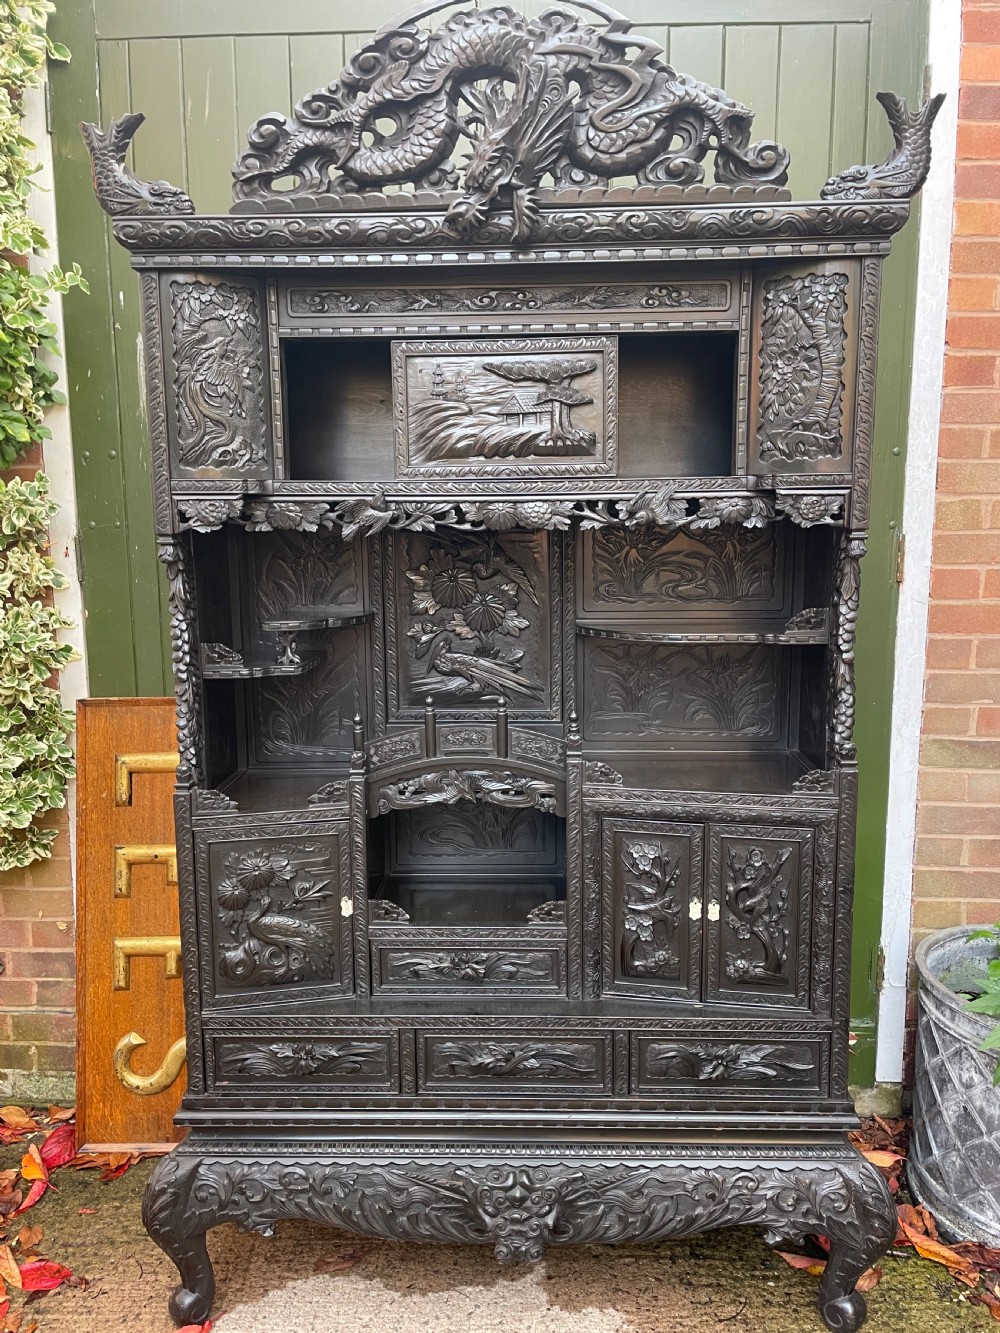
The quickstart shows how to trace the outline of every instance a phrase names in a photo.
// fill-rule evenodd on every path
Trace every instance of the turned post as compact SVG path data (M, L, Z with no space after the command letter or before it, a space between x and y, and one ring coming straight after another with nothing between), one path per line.
M497 755L501 758L507 758L509 753L509 719L506 699L501 695L498 701L496 724L496 735Z
M437 721L433 698L429 695L425 700L424 718L425 738L425 753L427 758L435 758L437 754Z

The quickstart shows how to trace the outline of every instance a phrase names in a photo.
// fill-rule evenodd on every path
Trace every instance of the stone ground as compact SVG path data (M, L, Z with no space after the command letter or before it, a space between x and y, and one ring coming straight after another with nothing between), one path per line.
M485 1248L369 1242L312 1224L284 1223L270 1241L225 1226L209 1234L218 1283L214 1333L626 1333L823 1333L814 1305L818 1278L792 1269L770 1252L756 1230L726 1232L648 1247L590 1247L551 1249L543 1265L503 1268ZM113 1182L99 1183L94 1172L56 1171L51 1192L23 1218L44 1228L41 1253L91 1280L87 1289L62 1288L28 1307L40 1333L173 1333L165 1302L177 1277L171 1264L146 1236L140 1221L140 1197L154 1163L144 1161ZM942 1268L914 1257L887 1258L883 1280L869 1296L869 1333L982 1333L998 1327L984 1308L968 1304ZM0 1167L15 1164L17 1154L0 1153ZM316 1271L323 1262L342 1271Z

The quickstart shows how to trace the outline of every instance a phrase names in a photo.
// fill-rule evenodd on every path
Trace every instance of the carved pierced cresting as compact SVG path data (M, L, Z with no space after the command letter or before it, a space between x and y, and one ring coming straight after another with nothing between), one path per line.
M545 177L568 186L588 185L631 174L641 183L690 183L702 180L704 157L715 146L715 179L728 184L785 182L789 154L775 142L750 143L752 113L721 91L678 72L661 60L662 49L617 15L602 27L569 11L552 8L535 20L500 6L454 14L429 33L412 21L386 25L353 57L337 81L301 100L293 117L266 115L249 128L248 147L234 168L235 199L346 194L404 182L433 190L461 185L445 223L454 234L474 233L493 212L510 210L510 235L522 241L532 233L537 216L537 188ZM471 137L471 153L462 172L452 160L461 136ZM442 2L422 9L424 18L450 6Z
M170 284L178 460L183 468L219 468L261 472L267 467L266 441L267 411L264 395L262 324L256 292L250 287L219 280L176 280Z
M378 809L380 813L419 808L431 805L451 805L460 801L490 803L509 808L530 807L545 812L555 811L557 803L557 790L555 784L534 777L503 770L478 771L450 769L440 770L382 786L378 794Z
M841 424L846 335L845 322L848 279L845 273L818 273L770 279L764 283L760 357L760 418L757 437L762 461L790 461L840 457L844 444Z

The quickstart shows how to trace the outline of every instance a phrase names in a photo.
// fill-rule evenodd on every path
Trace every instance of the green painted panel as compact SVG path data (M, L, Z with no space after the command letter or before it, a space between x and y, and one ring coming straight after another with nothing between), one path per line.
M717 86L722 83L724 30L721 25L678 26L672 22L669 37L669 59L674 68Z
M295 35L289 38L292 101L293 105L309 92L322 87L336 79L345 63L344 43L342 33L302 36Z
M185 39L182 43L185 136L187 147L187 188L200 212L227 212L231 204L232 166L237 156L242 136L238 129L236 111L236 79L234 39L230 37Z
M754 111L754 138L774 138L776 134L777 114L777 77L780 31L777 25L735 25L727 27L725 34L723 85L729 94Z
M133 143L135 168L144 178L163 179L182 184L186 182L186 158L183 107L183 77L180 42L174 39L133 41L129 43L129 66L130 72L129 109L144 112L148 118ZM122 108L115 108L104 92L104 44L99 51L102 88L102 103L110 114L121 115Z
M870 26L842 24L836 27L834 75L834 93L830 151L830 174L849 165L865 160L865 145L869 112L868 80L867 76L870 34ZM880 114L880 109L876 106L875 111Z
M235 39L235 109L238 146L242 148L244 135L248 126L262 114L273 111L290 114L292 102L288 37L283 36L268 37L239 37Z
M792 165L790 180L795 197L814 198L830 173L829 164L830 129L832 121L833 79L833 56L836 28L829 24L787 24L781 30L776 138L790 151Z
M281 6L270 0L163 0L97 0L98 35L103 38L214 36L236 34L279 34L339 31L355 31L386 22L410 6L399 0L340 0L332 7L329 0L292 0ZM636 23L710 24L743 23L788 23L790 0L632 0L621 6ZM853 22L868 20L873 0L796 0L794 15L798 21Z

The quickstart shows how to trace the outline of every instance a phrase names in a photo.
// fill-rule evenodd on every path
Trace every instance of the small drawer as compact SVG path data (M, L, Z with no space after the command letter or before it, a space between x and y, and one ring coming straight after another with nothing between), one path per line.
M398 1091L399 1077L398 1035L394 1032L375 1033L360 1029L331 1035L309 1034L248 1039L221 1035L211 1038L215 1086L221 1089L229 1085L238 1086L245 1095L248 1086L287 1087L291 1085L302 1092L334 1088L347 1092Z
M504 994L565 993L565 943L559 940L512 936L468 940L450 939L433 946L397 935L387 941L373 933L371 944L373 989L378 992L425 992L434 991Z
M738 1037L660 1036L634 1032L631 1043L632 1094L681 1094L687 1097L736 1098L746 1094L784 1096L800 1094L824 1095L828 1078L828 1037L820 1035L797 1039L748 1036Z
M482 1029L465 1033L417 1033L418 1080L421 1091L481 1090L489 1093L558 1091L561 1095L578 1090L583 1095L610 1092L612 1079L612 1042L603 1034L562 1034L492 1032Z

